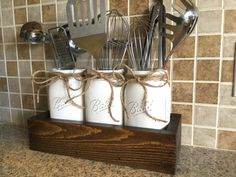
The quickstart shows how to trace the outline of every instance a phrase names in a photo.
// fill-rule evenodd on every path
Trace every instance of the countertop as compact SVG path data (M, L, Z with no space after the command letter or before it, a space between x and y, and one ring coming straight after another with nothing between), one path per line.
M3 177L101 177L165 177L172 176L166 174L120 166L87 160L79 159L58 155L49 154L30 150L28 144L27 132L22 128L10 125L0 125L0 176ZM213 150L209 149L185 146L181 146L180 158L178 162L176 174L177 177L236 177L236 152Z

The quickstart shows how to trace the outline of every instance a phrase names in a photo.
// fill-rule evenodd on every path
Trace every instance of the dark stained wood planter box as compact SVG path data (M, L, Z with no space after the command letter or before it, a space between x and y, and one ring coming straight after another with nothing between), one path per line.
M45 113L39 114L33 117L28 120L29 140L30 149L45 152L64 155L115 164L129 166L135 168L145 169L155 171L172 174L175 174L176 165L180 149L181 137L181 116L178 114L172 114L170 124L165 129L161 130L146 129L120 126L115 126L100 124L95 124L80 122L49 119L49 112Z

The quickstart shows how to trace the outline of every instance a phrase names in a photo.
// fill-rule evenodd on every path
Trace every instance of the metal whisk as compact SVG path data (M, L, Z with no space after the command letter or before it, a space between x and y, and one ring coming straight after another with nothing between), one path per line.
M110 70L114 68L116 66L120 67L123 62L127 49L128 39L128 34L129 30L128 23L124 16L121 15L116 9L112 9L107 12L107 41L105 45L103 46L102 51L102 55L98 61L97 65L97 69L104 70Z
M150 43L151 38L148 38L149 26L149 22L145 19L140 19L137 17L138 18L134 18L133 21L130 26L129 41L129 47L128 51L129 57L129 64L133 70L146 70L145 67L146 64L143 58L144 55L145 57L145 53L146 51L144 49L147 44L151 44ZM146 58L146 59L150 60L150 58Z

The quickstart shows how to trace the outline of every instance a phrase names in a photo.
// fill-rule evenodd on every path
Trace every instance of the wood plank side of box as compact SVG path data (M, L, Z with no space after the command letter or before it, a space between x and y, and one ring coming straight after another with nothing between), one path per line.
M64 155L109 163L128 166L131 167L172 174L175 174L176 165L180 149L181 137L181 115L177 114L171 114L171 119L169 124L164 130L158 130L138 128L121 126L117 126L70 121L66 121L50 119L49 112L45 112L30 118L28 121L29 143L30 149L50 153Z

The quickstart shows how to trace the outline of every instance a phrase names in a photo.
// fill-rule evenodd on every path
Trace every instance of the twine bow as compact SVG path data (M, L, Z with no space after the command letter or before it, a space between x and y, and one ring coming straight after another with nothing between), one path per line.
M156 117L151 115L148 111L147 108L147 101L148 95L147 88L145 87L159 88L165 86L167 83L168 85L168 75L167 71L163 70L160 71L164 73L158 74L154 73L157 71L150 72L149 74L142 75L140 76L136 75L130 67L124 64L123 63L124 67L130 72L126 75L126 82L123 84L122 89L122 93L123 93L127 85L128 84L133 82L138 84L142 87L144 91L144 95L142 101L144 105L144 111L147 116L156 121L167 122L167 121ZM163 81L163 84L159 85L153 85L146 82L151 80L159 80ZM129 118L127 109L125 103L124 105L124 101L123 94L121 94L121 99L120 97L124 110L124 111L127 116L127 118Z
M82 73L68 73L54 72L43 70L38 70L32 74L32 80L34 84L40 85L39 89L37 91L37 104L39 101L39 94L41 90L42 89L57 81L58 80L62 80L64 83L66 87L67 93L69 99L65 101L65 104L69 102L75 106L81 109L84 109L84 107L80 105L79 105L73 101L76 98L83 95L85 93L83 92L75 96L71 96L70 91L75 91L79 90L84 87L84 81ZM72 88L69 83L69 78L73 78L77 80L77 81L81 81L81 84L79 88ZM49 78L45 80L41 81L37 80L37 75L39 75L42 74L49 75Z
M95 79L104 79L109 84L111 92L110 95L109 100L108 109L110 116L114 122L120 122L116 119L115 119L112 113L111 108L113 102L114 96L114 92L113 87L123 87L121 86L125 83L125 79L122 73L116 72L116 70L114 70L110 73L106 73L91 69L92 70L89 70L85 80L87 81L87 86L86 84L85 93L89 87L90 80L91 81Z

